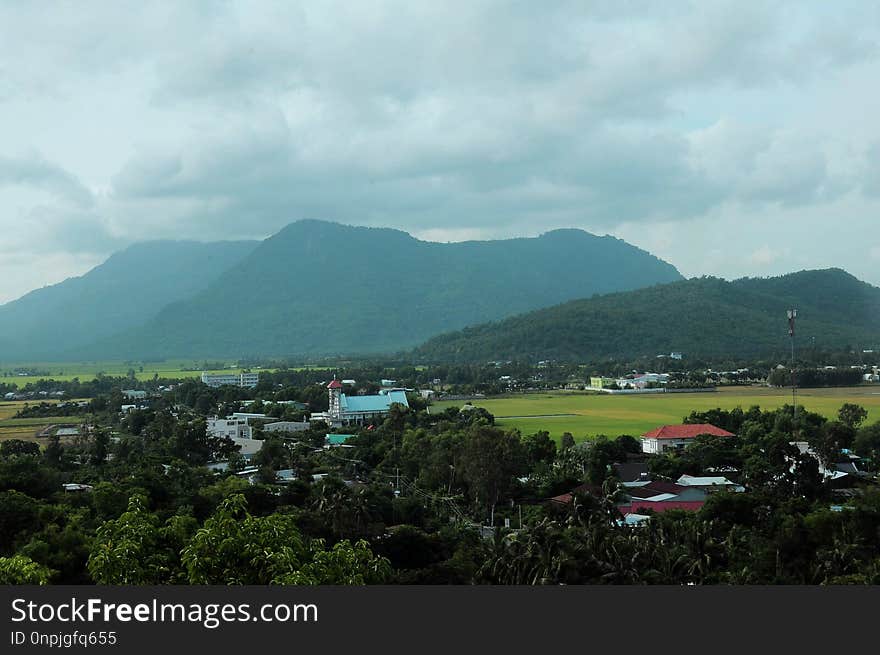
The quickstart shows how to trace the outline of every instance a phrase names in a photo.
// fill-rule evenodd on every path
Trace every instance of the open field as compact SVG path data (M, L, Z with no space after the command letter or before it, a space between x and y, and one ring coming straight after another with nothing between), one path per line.
M45 379L52 379L58 381L70 381L77 377L82 381L92 380L99 372L109 376L126 376L129 370L134 370L137 380L149 380L157 376L161 378L183 379L200 377L203 369L199 367L199 362L191 360L168 360L160 362L132 362L110 361L62 363L56 362L18 363L0 363L0 383L15 385L21 388L30 383ZM237 373L242 371L231 363L226 364L232 368L208 369L208 373ZM41 372L37 375L20 375L16 373L17 368Z
M791 390L759 387L725 387L714 393L695 393L640 395L617 395L556 392L530 394L475 400L472 404L486 409L494 415L499 426L518 428L524 435L546 429L557 440L565 432L571 432L578 441L601 434L612 436L627 434L636 436L661 425L678 423L693 410L701 411L715 408L730 409L740 406L746 409L755 404L765 409L774 409L791 403ZM851 402L861 405L869 411L868 422L880 422L880 385L852 388L808 389L798 390L798 405L828 417L834 417L842 403ZM431 406L432 412L451 406L462 406L462 401L438 402Z
M28 401L0 401L0 440L15 439L44 443L46 439L37 439L36 435L40 430L48 425L78 423L79 417L47 417L18 419L12 418ZM54 403L58 401L37 401Z

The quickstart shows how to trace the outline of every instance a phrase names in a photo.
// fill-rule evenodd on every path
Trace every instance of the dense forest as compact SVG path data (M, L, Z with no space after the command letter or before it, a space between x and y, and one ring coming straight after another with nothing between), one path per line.
M535 238L447 243L425 242L397 230L346 226L319 221L298 221L279 231L194 296L168 305L146 324L78 353L74 359L148 357L225 357L389 353L417 345L434 334L592 294L631 289L682 279L675 267L614 237L599 237L580 230L557 230Z
M422 362L462 362L517 358L587 361L603 357L625 358L650 357L677 351L697 359L774 357L786 362L790 346L786 308L798 308L797 331L801 351L867 349L880 350L880 289L867 284L838 269L818 271L805 271L776 278L759 279L747 278L731 282L707 277L575 301L436 337L412 352L413 359Z
M143 324L169 303L187 298L205 288L224 271L249 254L257 242L244 241L204 243L189 241L153 241L133 245L111 256L104 262L82 276L68 279L60 283L35 290L16 300L0 306L0 358L26 359L43 361L67 356L73 350L91 345L96 341ZM63 329L64 339L57 338Z
M324 448L326 428L266 437L259 452L246 462L231 441L206 434L205 416L242 408L232 389L211 389L193 381L152 400L149 408L121 414L117 392L97 396L82 411L83 436L67 442L55 436L43 447L13 439L0 445L0 583L140 584L368 584L372 583L477 584L813 584L880 583L880 495L872 474L880 457L880 424L866 424L863 408L845 404L835 421L789 407L767 412L755 407L688 415L685 422L714 424L738 435L733 438L701 437L686 450L649 458L639 453L639 440L623 434L579 442L570 434L558 443L542 432L527 435L497 427L486 410L427 412L415 398L411 409L396 405L384 421L357 431L344 448ZM746 491L712 493L699 511L668 510L635 527L625 523L619 510L622 487L615 464L645 460L653 479L672 481L683 474L700 475L722 470ZM820 471L857 453L865 474L842 490ZM573 502L562 504L549 500L568 492ZM810 444L810 454L793 445L794 439ZM226 462L225 469L207 468L216 461Z

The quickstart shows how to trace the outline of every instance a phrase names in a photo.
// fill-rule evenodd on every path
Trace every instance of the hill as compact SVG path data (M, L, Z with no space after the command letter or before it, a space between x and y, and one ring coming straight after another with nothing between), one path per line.
M746 278L730 282L712 277L698 278L632 291L575 301L432 338L413 352L415 360L452 362L509 359L554 359L580 361L603 357L633 357L680 351L696 357L726 356L741 357L773 355L784 356L789 350L786 311L790 306L798 308L797 335L821 348L848 345L876 348L880 342L880 289L860 281L839 268L801 272L773 278Z
M86 352L93 357L217 357L356 354L399 352L439 333L598 293L631 289L682 279L675 267L625 242L609 236L599 237L580 230L556 230L535 238L449 243L424 242L398 230L347 226L308 219L293 223L260 244L254 251L193 297L170 304L144 326L96 344Z
M0 306L0 358L18 361L50 360L63 357L71 351L146 322L169 303L189 297L205 288L223 271L250 253L257 242L232 242L204 243L188 241L154 241L137 244L117 253L81 277L70 278L60 283L33 291L18 299Z

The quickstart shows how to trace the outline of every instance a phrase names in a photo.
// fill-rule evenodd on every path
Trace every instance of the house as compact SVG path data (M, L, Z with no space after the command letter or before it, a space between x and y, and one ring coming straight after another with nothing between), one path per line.
M325 447L341 446L345 445L348 440L357 435L349 434L334 434L328 433L325 437Z
M319 418L325 420L329 419L330 424L356 423L361 424L387 415L393 403L409 407L405 391L396 389L383 389L378 395L351 396L342 393L342 384L334 378L327 386L329 397L329 410Z
M674 509L690 511L698 511L705 503L707 492L702 489L669 482L644 480L624 483L620 489L621 500L617 503L617 509L622 515L643 514L648 511L658 513ZM592 485L581 485L570 493L559 495L548 500L552 503L566 505L572 503L576 494L587 494L600 498L604 495L601 489Z
M147 396L147 392L142 390L122 390L122 394L129 400L144 400Z
M675 483L681 486L692 487L701 489L709 493L716 491L744 492L746 488L733 482L722 476L692 476L685 474L680 477Z
M257 386L259 382L259 373L218 374L210 374L204 371L201 375L201 382L211 387L232 386L237 386L243 388L252 388Z
M680 425L668 425L657 428L641 436L643 453L660 454L670 450L676 450L684 448L700 435L707 435L733 438L734 434L710 424L684 424Z
M618 509L622 514L639 513L649 510L658 513L673 509L678 509L690 511L697 511L704 505L707 495L706 491L702 489L663 481L647 481L626 484L623 490L626 499L619 504Z
M623 483L642 481L647 481L650 477L647 462L626 462L622 463L615 463L612 465L616 473L619 480Z
M615 380L612 378L598 376L594 376L590 378L590 388L595 389L601 389L608 388L615 384Z
M94 490L91 485L78 483L63 483L62 486L65 492L86 492Z
M240 437L233 437L232 440L239 448L239 452L246 460L250 460L255 454L261 450L265 442L266 441Z

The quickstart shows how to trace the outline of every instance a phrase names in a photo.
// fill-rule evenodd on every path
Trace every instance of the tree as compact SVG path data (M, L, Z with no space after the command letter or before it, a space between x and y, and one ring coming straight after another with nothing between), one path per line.
M51 569L35 562L28 557L21 555L16 555L12 557L0 557L0 585L47 585L54 573Z
M0 443L0 457L6 458L16 456L39 456L40 452L39 444L32 442L28 442L17 439L11 439Z
M865 408L853 403L844 403L838 411L838 418L841 423L853 429L858 429L867 418L868 413Z
M555 458L556 454L556 445L555 441L551 439L547 431L542 431L535 434L526 436L522 440L525 451L526 461L530 469L533 469L540 464L551 464Z
M102 465L107 457L110 441L110 436L107 430L100 429L96 432L93 438L91 446L91 463L94 465Z
M510 491L515 476L522 475L527 472L526 455L519 433L515 431L507 432L488 425L477 423L468 428L459 468L477 504L488 507L494 505Z
M875 467L880 463L880 423L874 423L874 424L862 427L858 430L853 445L856 453L871 460Z
M24 531L32 532L39 529L39 505L37 501L23 493L13 490L0 492L0 554L12 552L17 536Z
M321 539L306 543L295 524L295 517L287 514L275 514L264 517L255 517L249 514L244 496L237 493L224 501L183 550L182 556L189 584L368 584L386 581L391 568L386 559L373 555L365 541L354 545L342 540L327 552Z
M142 496L136 495L129 500L128 509L118 519L105 522L97 531L88 559L87 568L92 578L97 584L134 585L160 584L167 581L174 567L169 555L160 548L159 519L146 509L146 501Z

